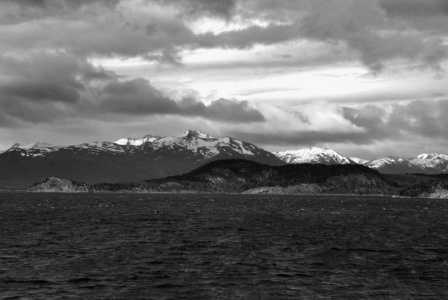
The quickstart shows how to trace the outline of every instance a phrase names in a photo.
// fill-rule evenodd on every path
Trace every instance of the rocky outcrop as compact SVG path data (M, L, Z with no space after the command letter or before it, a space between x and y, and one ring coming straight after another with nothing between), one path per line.
M65 178L53 177L48 177L41 181L37 182L31 187L30 186L29 191L34 192L58 192L83 193L88 192L91 190L89 186L83 183L76 182Z
M422 193L417 196L420 198L429 198L444 199L448 199L448 186L442 183L437 183L429 188L427 192Z
M448 190L446 189L440 189L428 194L424 194L420 195L420 197L425 198L429 198L444 199L448 199Z

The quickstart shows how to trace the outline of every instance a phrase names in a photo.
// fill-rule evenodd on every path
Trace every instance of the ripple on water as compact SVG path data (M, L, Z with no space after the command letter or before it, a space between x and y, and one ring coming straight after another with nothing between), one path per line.
M115 194L93 195L59 194L5 194L0 194L0 229L2 240L0 247L0 299L75 299L84 298L107 299L304 299L404 299L448 299L448 205L445 201L422 199L395 199L376 197L318 196L196 195L121 195Z

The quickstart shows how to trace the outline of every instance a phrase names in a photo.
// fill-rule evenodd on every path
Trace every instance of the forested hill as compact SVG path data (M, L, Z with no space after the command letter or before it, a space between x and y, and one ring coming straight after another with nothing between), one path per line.
M144 185L149 189L160 191L189 190L213 192L234 192L239 193L259 188L269 187L292 188L298 193L304 192L319 193L345 193L368 194L392 194L394 189L381 174L376 171L360 165L334 165L304 164L277 166L270 166L250 161L237 159L238 160L224 160L212 162L184 175L168 177L163 179L146 181Z
M89 185L77 182L68 183L66 179L48 178L37 183L31 187L29 191L54 192L62 191L73 192L195 192L228 193L308 194L324 193L329 194L363 194L392 195L412 197L432 197L443 198L448 197L448 176L440 175L409 174L391 175L385 175L362 165L338 165L304 164L277 166L271 166L241 159L214 161L186 174L158 179L132 183L106 183Z

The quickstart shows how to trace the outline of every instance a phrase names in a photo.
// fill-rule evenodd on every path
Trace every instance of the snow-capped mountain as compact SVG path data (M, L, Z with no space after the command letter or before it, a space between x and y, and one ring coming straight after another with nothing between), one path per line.
M305 163L322 164L330 165L333 164L355 164L354 161L340 154L333 150L325 148L312 147L303 149L282 151L274 153L275 155L283 161L290 164L301 164Z
M54 146L48 143L36 142L35 143L27 144L28 145L23 145L19 143L16 143L9 148L8 150L13 149L28 149L26 150L33 149L37 149L50 148L54 147Z
M410 162L415 165L418 166L424 170L425 169L435 169L442 172L448 172L448 155L433 153L431 154L421 154L416 157L409 159Z
M157 140L162 138L163 137L152 135L147 135L140 139L128 138L128 137L120 139L114 142L116 144L123 145L140 146L147 142L153 142Z
M441 154L422 154L411 158L389 157L381 158L370 161L364 164L365 165L382 173L421 173L434 174L448 172L448 156Z
M285 162L291 164L311 163L328 164L360 164L368 167L383 173L399 174L400 173L423 173L434 174L448 172L448 155L434 153L430 154L422 154L412 158L403 158L391 156L376 159L369 161L364 159L353 157L348 158L332 150L324 148L313 147L297 150L282 151L273 153L279 158Z
M371 168L381 172L382 173L415 173L414 166L407 159L391 156L390 157L386 157L373 160L366 163L364 165Z
M175 137L163 137L152 135L148 135L140 139L123 138L113 142L97 142L66 146L53 146L42 143L36 143L24 146L16 144L0 155L0 182L14 182L18 184L30 184L45 177L57 176L90 183L107 182L123 182L138 181L180 174L190 171L212 160L222 159L241 158L272 165L279 165L284 164L275 155L252 144L229 137L217 138L198 131L188 130L183 135Z
M369 161L361 158L354 157L350 157L349 159L358 164L362 165L366 165Z
M178 137L166 137L146 136L141 139L131 139L138 142L145 141L140 145L144 150L163 155L169 152L183 153L183 155L196 158L200 160L213 158L225 155L230 157L241 158L242 156L246 158L257 157L261 155L268 157L272 162L276 160L275 156L268 152L249 143L237 140L230 137L217 138L201 132L192 130L188 130L182 135ZM126 139L120 139L114 143L120 145L132 145L129 143L125 143Z

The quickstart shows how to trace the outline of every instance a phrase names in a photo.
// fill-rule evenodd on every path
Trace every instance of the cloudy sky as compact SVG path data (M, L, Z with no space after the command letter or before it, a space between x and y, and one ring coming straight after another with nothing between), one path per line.
M317 146L331 148L346 155L373 158L388 155L412 156L426 152L448 153L448 0L128 0L1 0L0 8L0 149L6 149L14 143L48 142L58 146L100 140L113 141L125 136L140 137L149 133L167 136L179 135L187 129L195 129L217 136L232 136L258 145L273 151Z

